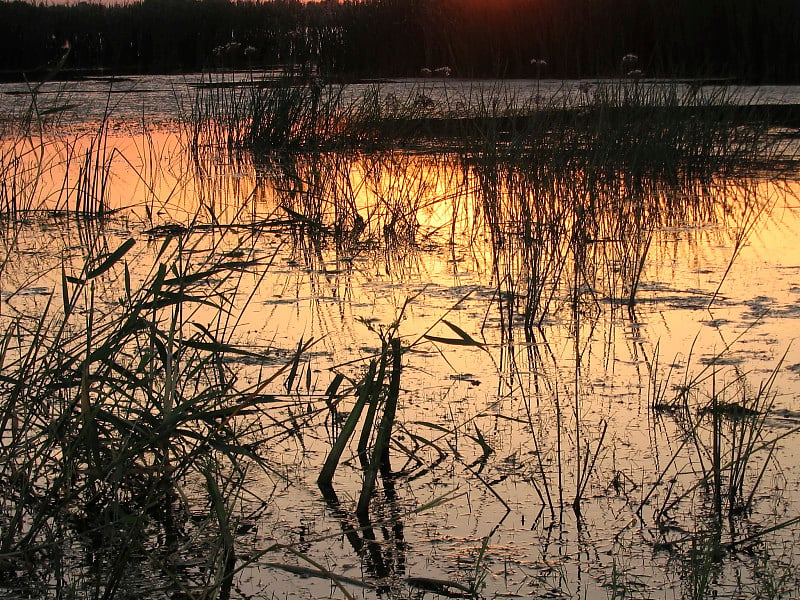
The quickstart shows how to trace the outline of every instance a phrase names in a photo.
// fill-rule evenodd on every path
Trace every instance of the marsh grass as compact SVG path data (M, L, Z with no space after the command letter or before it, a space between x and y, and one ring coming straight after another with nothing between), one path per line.
M407 251L421 230L415 225L407 229L413 234L402 239L397 224L412 221L422 208L443 201L452 203L451 242L456 242L456 230L485 233L505 356L510 358L520 336L533 348L542 345L542 326L564 318L575 340L574 356L580 357L599 317L624 305L634 321L638 297L658 231L695 222L724 222L726 211L742 211L749 226L741 229L740 247L767 206L756 190L745 185L740 207L721 206L717 201L743 173L753 173L775 163L783 148L772 145L768 123L748 107L734 106L726 92L718 88L690 95L681 86L618 80L551 103L501 94L471 99L468 106L447 95L381 99L380 89L373 87L345 107L330 105L338 126L323 128L327 138L314 139L301 133L317 113L302 99L295 117L301 137L282 134L288 145L280 146L267 135L265 146L238 138L257 153L302 243L310 243L309 257L320 256L327 239L336 241L337 252L350 256L381 240ZM581 367L577 362L570 396L555 394L557 482L539 466L539 497L553 514L568 493L576 515L606 453L606 421L591 425L584 417ZM455 194L421 202L403 152L375 151L375 126L384 128L378 138L398 144L444 145L454 166ZM365 434L378 426L369 390L387 369L380 360L369 367L358 399L320 477L321 485L330 485L343 450L361 417L365 418L358 455L366 456ZM368 190L390 209L384 213L360 198ZM711 449L711 472L723 471L722 455ZM573 482L568 482L562 467L572 460L578 465ZM393 182L389 189L378 184L384 176ZM336 131L358 132L353 137L339 136ZM484 449L480 429L473 438ZM346 94L337 92L335 102L343 102ZM369 495L362 492L361 513ZM514 363L504 364L513 373Z
M3 141L2 152L0 156L0 172L2 176L0 184L0 210L6 218L15 216L38 207L38 191L43 173L48 169L45 158L45 146L42 140L33 137L29 137L25 131L13 131L4 132L2 137Z
M373 153L339 152L257 156L253 159L264 186L274 194L274 202L293 235L294 244L307 262L316 269L345 268L355 258L366 255L381 255L390 260L389 268L401 269L403 263L413 261L417 249L443 235L444 224L425 224L426 216L442 209L441 194L452 185L460 186L462 182L459 164L445 155L424 156L400 151L382 151ZM325 265L324 256L330 256L336 265ZM452 217L463 222L465 216L454 213ZM454 193L453 200L457 205L460 200Z
M113 106L110 87L103 113L96 122L88 127L69 127L61 119L70 110L76 107L60 89L44 106L38 94L40 84L29 86L30 100L22 113L11 117L0 132L0 215L5 220L21 219L34 213L68 214L85 218L102 217L112 212L108 197L113 162L121 157L120 151L109 143L109 130ZM67 51L52 75L56 73L69 51Z
M536 329L579 305L587 311L602 312L605 307L635 309L642 282L649 266L662 250L652 244L662 231L681 227L686 223L725 222L742 218L746 226L734 229L740 247L770 206L770 199L760 192L757 184L746 179L717 178L670 183L644 176L626 175L619 179L588 183L582 173L531 173L522 164L471 164L466 189L474 189L477 229L486 229L490 238L489 251L502 319L510 340L514 338L513 323L523 320L522 335L532 339ZM736 182L740 183L738 204L721 205L714 200L720 196L731 196Z
M315 79L298 79L292 73L275 83L262 83L251 80L248 85L227 85L223 74L220 80L212 79L199 85L191 115L193 146L198 147L210 143L237 148L256 144L265 149L301 149L316 146L330 134L334 109L339 105L340 95L333 87L324 87Z
M666 504L664 512L668 514L698 489L704 488L709 490L714 513L729 518L749 514L765 472L773 458L777 443L785 434L771 440L765 437L765 423L775 401L772 386L779 366L757 389L752 389L743 374L734 370L732 381L722 384L718 382L719 372L713 367L706 378L701 377L680 388L682 411L688 429L686 435L697 454L701 477L698 482ZM705 404L700 398L698 384L703 380L710 388ZM793 435L794 430L785 435Z
M486 261L491 267L503 322L511 324L521 317L527 337L551 318L563 313L575 300L597 312L605 305L634 309L654 251L663 252L652 244L666 230L683 227L688 223L735 223L736 245L740 250L771 204L756 178L710 174L708 178L681 177L664 180L653 174L620 173L618 178L591 179L583 171L531 168L519 161L481 161L452 152L427 157L409 151L338 152L255 155L256 172L296 235L295 242L313 268L329 269L321 259L332 248L339 268L358 255L381 252L385 258L397 257L399 267L425 245L440 242L453 244L486 239Z
M108 121L102 120L94 132L66 133L42 133L34 137L23 132L19 137L10 136L0 139L0 173L2 180L0 187L0 214L5 220L23 219L38 213L61 215L66 214L83 218L103 217L113 212L108 197L113 162L121 156L117 149L109 146L108 131ZM47 182L55 177L60 179L60 185L54 186Z
M690 88L682 84L621 79L591 84L547 98L519 96L502 87L454 93L444 84L408 89L403 98L372 85L355 94L345 87L288 77L246 86L210 86L207 97L201 89L191 121L195 129L193 147L224 147L253 150L290 216L306 231L333 234L344 255L353 254L368 240L402 245L417 242L419 211L444 199L452 202L451 238L464 218L473 218L476 232L489 231L500 295L527 300L522 308L506 302L503 317L509 324L517 314L523 314L528 335L557 309L564 295L553 283L573 281L571 296L598 306L604 300L634 308L656 231L714 212L715 202L709 191L725 185L722 181L771 169L774 177L794 159L786 144L771 136L771 122L754 106L736 104L726 87ZM447 199L428 194L415 179L412 164L396 146L413 156L413 149L433 149L454 163ZM748 204L751 218L743 227L731 263L765 206L756 200ZM366 191L378 201L365 211L359 204ZM530 272L519 278L522 266Z
M283 566L285 571L346 582L304 551L278 544L250 556L241 550L236 518L253 469L284 478L268 454L281 440L292 439L306 456L305 438L318 434L316 418L329 417L331 450L317 477L324 497L354 552L364 558L369 576L383 582L406 560L396 483L438 474L442 464L457 464L510 511L499 485L520 475L510 467L494 480L485 474L499 463L496 424L484 413L442 422L405 423L399 405L403 363L421 343L433 346L444 359L452 348L470 349L489 365L501 349L497 380L520 394L522 377L514 352L523 337L540 407L526 397L524 416L500 415L528 426L535 452L530 479L554 522L570 502L579 521L605 468L607 420L590 421L582 360L597 322L625 305L632 321L655 237L660 229L717 220L738 209L744 216L740 248L762 209L755 196L741 198L744 208L718 205L733 172L762 164L734 143L714 154L729 139L711 134L683 159L678 121L654 125L669 129L662 140L647 147L642 112L631 109L655 100L634 82L620 82L619 96L598 96L586 115L572 105L519 113L518 98L478 102L478 114L463 115L438 99L387 100L376 87L356 102L336 90L328 100L307 81L275 86L208 86L203 93L221 95L201 102L190 144L198 157L216 143L226 146L225 160L252 161L260 184L268 183L281 218L272 221L285 243L295 245L309 265L329 276L326 250L332 250L340 267L362 252L413 254L440 234L452 246L485 235L487 260L500 326L498 347L443 315L413 343L399 336L396 322L386 330L364 323L380 337L380 349L355 377L336 372L323 396L312 395L312 362L303 358L314 340L301 340L280 365L266 353L236 344L242 307L256 294L241 283L246 273L260 281L270 262L256 259L259 229L251 224L238 230L234 248L223 247L234 228L220 225L212 196L204 203L214 235L206 239L193 225L151 230L157 265L140 281L130 267L142 245L133 238L111 244L103 235L101 221L84 230L85 261L61 266L55 290L41 311L11 317L0 345L2 404L0 408L0 516L3 520L0 554L10 590L35 594L22 576L46 574L56 585L110 597L133 582L132 562L157 565L156 585L162 591L224 598L233 592L237 574L273 549L291 553L314 567ZM652 409L670 405L681 440L675 459L655 475L636 514L658 531L680 509L692 538L670 539L697 575L686 594L699 597L709 589L721 544L708 545L704 521L746 519L756 501L779 440L766 438L766 419L772 404L771 381L753 394L740 373L720 387L706 370L667 402L665 384L658 387ZM84 153L70 151L80 174L75 212L102 215L112 157L102 128ZM403 579L413 589L478 596L487 582L491 548L485 535L466 586L423 576ZM558 362L544 330L552 322L564 322L575 363L569 381L550 380L545 361ZM331 491L345 451L352 446L360 467L352 506L340 504ZM449 152L430 157L374 147L398 141L429 144L462 128ZM427 231L419 215L444 203L451 215ZM234 365L261 365L257 383L244 383ZM84 568L74 548L102 557L100 569ZM180 556L201 561L203 573L185 573ZM679 471L676 457L688 455L696 471ZM745 135L743 146L755 152L764 139ZM408 469L391 469L390 455L405 458ZM376 507L393 514L387 522L374 521Z
M71 187L74 192L74 207L72 211L75 215L90 216L103 216L111 212L107 196L113 161L117 153L116 148L109 148L107 129L108 124L107 120L103 120L99 126L97 132L91 136L85 149L76 153L74 145L66 145L65 171L69 173L70 165L73 155L77 154L78 172L72 185L67 184L62 188L69 193Z
M214 512L220 547L219 577L207 585L230 587L235 554L226 507L241 487L237 475L249 461L263 470L270 467L258 454L265 437L258 415L275 399L262 390L292 365L278 368L254 385L241 385L229 357L265 357L232 344L236 300L242 275L268 267L255 259L221 260L180 238L166 238L157 254L156 267L140 285L134 285L128 262L137 245L133 238L107 251L100 250L74 271L66 264L57 288L40 314L11 319L2 340L2 394L0 464L3 473L1 516L5 524L0 545L7 574L29 572L63 576L55 585L91 585L110 596L132 574L126 566L133 560L147 560L162 544L179 548L187 513L204 500L183 490L187 481L205 481L206 494ZM105 567L93 574L71 562L69 547L91 539L91 547L102 555ZM118 296L110 303L98 301L109 277L115 281ZM157 577L169 582L168 568Z
M681 435L674 451L643 498L636 512L646 518L643 509L651 505L653 523L660 533L659 538L682 565L683 598L705 598L718 586L729 557L745 548L754 548L760 540L790 525L793 520L775 525L761 525L753 515L759 498L765 494L764 479L767 472L775 469L776 449L784 440L797 434L797 427L771 435L768 425L775 397L773 385L781 363L757 386L750 385L748 376L734 367L727 369L718 364L730 347L690 377L688 368L683 382L673 387L674 402L659 401L654 407L658 415L666 415L677 424ZM667 386L658 382L655 397L661 397L667 393Z
M770 115L756 105L738 102L725 86L690 87L677 82L646 82L633 79L609 80L582 84L578 91L566 89L547 98L509 90L500 84L487 88L448 89L448 84L412 86L388 93L379 85L365 86L360 92L313 77L299 78L291 73L273 80L251 80L248 85L235 85L222 75L210 76L209 84L199 86L191 118L194 145L211 144L293 152L404 147L448 147L483 161L494 159L521 161L529 167L544 166L554 171L584 172L590 180L614 177L617 173L652 174L668 177L726 172L776 163L774 159L790 145L770 135Z
M378 357L370 361L363 379L356 384L357 399L344 424L335 439L317 479L317 484L325 495L335 497L333 478L343 454L366 408L357 445L357 453L363 472L363 479L355 513L362 524L369 523L369 511L379 473L389 496L394 493L394 475L389 454L398 407L403 350L397 331L401 317L394 324L385 330L378 332L381 342L381 350Z

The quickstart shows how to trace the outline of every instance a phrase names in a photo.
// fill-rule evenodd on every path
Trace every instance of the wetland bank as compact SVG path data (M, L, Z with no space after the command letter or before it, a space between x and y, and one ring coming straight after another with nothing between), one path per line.
M560 81L401 80L353 85L230 73L42 85L33 97L11 93L2 149L2 409L0 413L0 586L8 597L101 598L551 597L611 598L792 597L797 588L800 349L795 347L800 289L795 132L790 121L776 123L748 90L631 79Z

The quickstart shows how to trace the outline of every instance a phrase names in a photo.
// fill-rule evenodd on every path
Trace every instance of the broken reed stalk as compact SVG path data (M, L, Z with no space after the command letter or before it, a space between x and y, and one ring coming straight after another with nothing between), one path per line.
M364 520L368 518L370 500L379 467L384 477L391 477L391 469L389 463L389 444L391 437L391 431L395 417L400 386L401 362L402 351L400 339L396 338L391 338L392 368L391 380L377 437L375 441L372 460L365 476L356 512L359 519Z
M369 365L367 374L355 405L349 415L342 430L325 462L316 483L322 488L327 488L331 487L333 476L337 467L342 454L354 430L366 403L372 394L372 390L375 384L375 377L377 365L373 359Z
M388 353L384 351L381 356L380 362L380 366L375 384L371 386L370 394L368 397L369 407L363 425L357 448L358 456L363 469L367 470L369 466L368 453L368 449L369 439L372 433L375 417L380 400L380 394L385 376L388 359Z

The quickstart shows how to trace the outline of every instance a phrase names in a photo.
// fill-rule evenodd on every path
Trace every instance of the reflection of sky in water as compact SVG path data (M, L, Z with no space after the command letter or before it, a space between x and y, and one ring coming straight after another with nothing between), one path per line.
M346 237L338 248L331 238L323 239L321 245L293 238L284 227L274 226L252 240L256 255L272 263L256 294L251 319L268 330L271 323L295 324L273 333L290 345L299 335L319 337L331 354L374 346L375 338L359 320L389 325L409 297L415 296L406 311L401 333L413 340L452 309L450 320L498 349L502 339L496 276L492 274L492 244L481 209L479 183L464 174L456 159L394 153L381 157L333 158L326 163L291 166L289 171L307 175L326 167L329 172L290 189L284 165L206 161L195 172L174 135L156 132L135 138L112 137L110 142L126 159L115 158L108 198L136 219L153 219L139 229L162 223L207 226L212 216L221 221L268 222L287 218L281 204L302 212L304 203L292 205L288 198L310 198L330 231L336 226L334 198L348 198L368 223L359 241ZM800 331L796 303L800 290L800 247L797 243L798 217L792 190L764 181L748 192L753 199L775 205L762 213L736 208L735 196L751 201L740 189L719 187L728 195L729 215L714 209L687 210L680 223L657 224L632 316L624 306L609 307L626 299L620 266L625 251L607 242L596 279L582 283L581 294L586 305L598 302L599 313L585 321L592 326L591 338L607 346L597 356L622 362L636 362L637 344L659 349L661 362L687 356L695 338L693 363L732 345L728 357L764 373L787 351L786 367L800 363L800 350L791 346ZM551 344L569 339L569 285L554 284L549 312L543 316L543 331ZM528 267L511 234L496 255L501 275L509 278L500 289L524 295L524 281L514 282ZM707 308L734 252L737 232L753 225L723 282L711 309ZM389 228L403 246L385 251L380 249ZM25 279L24 263L7 270L3 293L9 294L11 273L20 267L19 280ZM42 286L34 281L16 294L18 298L34 294ZM446 348L454 364L461 364L463 349ZM47 261L48 245L31 251L38 261ZM794 387L798 376L787 369L785 385ZM473 372L478 366L466 367L475 358L467 351L463 370ZM146 261L148 244L141 240L141 261ZM521 332L523 305L514 317ZM431 335L448 335L440 323ZM70 246L69 231L57 234ZM63 175L55 172L51 181L61 183ZM232 244L244 236L229 234ZM479 366L492 371L491 360ZM43 186L43 198L51 193Z
M312 198L327 228L335 228L335 199L347 196L368 224L359 241L347 239L337 248L330 237L320 245L293 238L287 230L275 227L251 240L257 256L272 263L249 311L252 334L291 347L299 336L320 338L333 363L348 360L365 348L375 349L376 338L360 320L386 326L394 320L407 298L412 297L400 332L410 340L421 336L443 316L500 351L504 319L498 311L497 277L492 274L492 244L480 209L479 184L464 175L455 158L394 154L382 157L335 159L315 165L293 164L290 171L309 174L328 164L329 172L290 191L284 164L220 163L212 158L193 172L175 136L157 133L137 138L110 138L126 160L116 159L108 198L142 220L149 209L153 223L206 224L210 218L256 222L285 219L287 198ZM687 210L682 223L657 224L632 315L624 306L609 307L626 298L619 268L625 252L607 243L596 279L582 283L586 333L598 349L590 354L596 378L616 377L657 347L661 363L690 360L696 364L731 345L727 360L763 375L787 352L786 367L800 363L800 351L791 344L800 332L796 301L800 291L800 247L796 242L798 219L791 188L787 197L781 187L764 181L748 193L760 202L770 198L774 208L759 214L735 208L736 194L750 202L739 189L727 188L729 214L703 208L694 216ZM569 285L553 284L548 314L543 314L542 333L559 355L571 352ZM497 255L504 293L524 294L525 259L515 248L512 233ZM451 347L444 349L450 364L437 367L489 377L494 361L474 362L474 352ZM707 308L733 254L738 230L753 225L711 308ZM785 402L791 403L791 389L798 385L796 373L785 369L781 378ZM516 351L523 355L522 306L515 307ZM379 250L389 227L403 246L387 251ZM18 299L35 293L41 284L31 283L17 293ZM440 322L430 333L442 337L453 336ZM511 356L495 356L494 362L505 369ZM37 261L47 261L47 247L36 250ZM147 246L142 239L139 261L146 262ZM161 163L153 164L150 147L157 148ZM8 268L3 294L11 288ZM441 350L421 342L435 356ZM244 236L229 234L232 244ZM302 212L302 201L292 209Z
M778 408L767 424L781 432L799 416L800 350L793 342L800 333L797 308L800 295L800 223L794 189L760 180L743 189L722 181L703 192L724 201L725 209L701 199L656 223L634 310L611 300L624 299L623 246L612 238L590 245L598 261L580 285L580 325L575 336L569 277L575 272L567 259L560 275L569 281L552 283L550 310L526 338L519 302L510 316L507 301L525 293L521 275L529 272L511 207L501 218L503 242L493 244L482 209L481 188L453 157L390 153L383 156L322 157L320 163L279 164L242 158L192 163L172 134L156 133L111 141L128 160L116 160L108 197L114 206L127 207L123 219L89 226L71 222L21 229L20 252L3 271L2 292L6 307L28 310L59 282L62 255L80 265L87 242L101 240L114 249L132 231L138 241L128 258L134 282L143 278L163 240L148 238L143 231L164 222L196 227L186 242L225 250L246 249L268 266L265 276L245 274L235 298L241 305L257 285L235 340L286 361L300 338L319 340L306 357L315 394L325 391L332 368L356 376L363 366L349 361L368 358L379 348L378 330L394 321L409 298L399 330L406 344L417 342L405 358L398 437L410 447L422 438L433 443L416 450L426 465L436 460L435 444L447 453L447 468L427 472L412 460L408 470L419 478L402 482L399 503L387 502L381 510L404 513L407 575L463 580L472 569L481 538L492 533L487 563L490 591L539 594L554 586L603 598L612 565L656 591L667 578L669 560L640 539L632 511L675 452L676 426L647 409L652 388L682 382L686 373L702 371L712 357L729 347L717 369L720 386L736 381L736 366L755 388L787 353L775 386ZM302 441L286 440L275 449L275 460L295 477L291 487L273 497L255 546L272 539L298 543L319 536L340 535L302 548L348 577L362 577L362 563L341 535L342 526L321 504L313 481L330 441L321 426ZM608 425L595 473L585 491L583 534L577 531L571 511L561 516L567 524L561 531L548 529L549 516L537 515L543 503L533 484L543 470L552 476L550 494L557 497L556 402L562 402L563 452L574 458L577 413L587 450L597 449L603 422ZM281 205L319 220L319 225L333 230L341 203L355 208L368 224L357 238L293 236ZM243 580L253 591L284 586L288 575L274 569L244 569ZM352 463L338 471L335 482L343 504L357 494L360 476ZM486 345L486 349L433 343L422 336L455 337L443 318ZM457 488L467 495L418 515L406 512ZM330 582L303 579L301 597L328 596ZM574 463L562 472L564 503L570 504L577 484ZM708 305L732 258L737 232L752 225L710 309ZM112 307L120 282L108 275L97 297ZM221 223L267 222L264 231L207 226L214 218ZM796 485L794 443L785 448L784 476ZM504 508L470 472L477 471L512 508L504 520ZM483 467L477 430L496 451ZM243 381L256 381L259 365L241 363ZM761 504L755 514L768 519L778 500ZM438 426L458 432L457 440L443 440ZM691 461L682 457L674 468L688 472ZM612 490L619 473L627 495ZM298 184L285 176L289 171L303 174ZM540 436L534 449L528 425ZM556 226L569 227L570 215L563 216ZM191 318L203 323L201 309ZM344 220L345 233L355 225Z

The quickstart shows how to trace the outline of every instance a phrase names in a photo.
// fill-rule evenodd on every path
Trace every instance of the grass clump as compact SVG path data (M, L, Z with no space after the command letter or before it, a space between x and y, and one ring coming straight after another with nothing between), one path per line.
M476 158L517 162L533 168L543 168L572 173L590 181L627 176L655 176L669 180L689 176L730 173L776 165L789 145L772 138L770 114L753 103L736 101L734 90L724 87L692 87L676 82L651 82L624 79L583 83L543 102L538 96L517 99L504 110L484 113L473 132L485 147L476 146Z
M67 214L80 217L102 217L114 212L110 200L110 182L114 161L120 157L120 152L109 144L108 130L109 122L104 119L91 131L74 134L41 130L36 135L27 130L0 137L0 218L10 221L22 220L36 213L56 215ZM49 182L54 178L61 181L56 190Z
M317 77L299 77L291 73L274 79L225 80L224 75L199 86L191 119L195 146L212 144L269 151L295 152L392 148L400 146L450 148L480 161L496 160L521 162L528 166L583 173L586 178L607 178L622 173L658 175L664 177L729 172L771 165L791 157L784 154L788 146L770 135L774 115L752 102L736 100L735 91L723 86L691 86L677 82L622 79L581 83L576 89L564 87L545 99L536 89L514 92L500 85L476 88L447 83L403 86L373 85L359 87L330 84Z
M231 317L241 274L265 267L249 257L218 262L176 237L165 240L156 257L156 268L136 287L128 265L137 245L132 237L113 250L95 253L79 270L63 266L60 284L39 315L10 318L0 344L0 482L2 587L14 593L54 593L52 589L32 592L26 579L57 588L96 589L99 596L112 597L123 582L136 588L136 572L129 565L145 562L157 566L147 583L159 590L201 586L208 592L230 586L236 556L226 514L251 465L270 469L258 452L266 436L257 416L274 398L263 389L284 370L277 367L255 385L242 385L230 359L244 356L269 363L264 355L237 347L232 341ZM204 526L221 553L209 581L178 575L169 553L196 552L187 532L196 513L207 514ZM117 282L118 295L109 303L100 299L110 280ZM96 557L89 562L77 549Z

